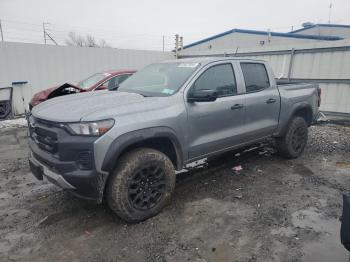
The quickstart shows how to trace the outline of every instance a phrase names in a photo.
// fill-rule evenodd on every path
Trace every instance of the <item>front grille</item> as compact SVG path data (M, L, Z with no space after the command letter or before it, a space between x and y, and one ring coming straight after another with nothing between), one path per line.
M31 116L29 120L29 129L31 138L33 139L38 146L40 148L44 150L53 154L57 152L57 136L56 132L51 128L55 125L53 125L44 121L35 118Z
M36 127L34 132L33 133L33 137L35 141L41 149L45 150L51 153L56 153L57 151L57 137L55 133L49 132L46 130Z

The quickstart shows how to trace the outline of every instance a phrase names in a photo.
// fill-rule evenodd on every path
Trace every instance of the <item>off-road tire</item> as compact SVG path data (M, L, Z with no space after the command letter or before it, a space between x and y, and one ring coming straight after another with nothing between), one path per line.
M298 116L293 118L292 118L288 125L287 130L284 136L276 139L277 149L279 154L284 157L291 159L299 157L303 152L306 146L308 137L308 126L304 118Z
M107 202L112 211L116 213L119 217L128 222L137 222L142 221L154 216L160 212L170 199L175 187L176 177L174 167L170 159L163 153L153 149L147 148L139 148L126 153L118 160L118 164L113 173L112 173L107 185ZM162 184L164 184L164 191L155 204L150 208L146 205L146 210L141 210L135 207L136 204L131 200L130 193L133 189L129 186L135 184L134 176L145 177L144 170L153 169L154 165L158 171L163 170L162 177L164 177ZM140 187L145 188L144 183L141 187L141 182L137 182L137 188L138 192Z

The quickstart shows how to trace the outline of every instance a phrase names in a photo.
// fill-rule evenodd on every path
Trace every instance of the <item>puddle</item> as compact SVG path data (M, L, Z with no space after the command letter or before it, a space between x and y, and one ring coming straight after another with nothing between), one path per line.
M334 233L321 238L319 242L315 242L311 243L305 245L303 250L305 254L303 261L308 262L328 262L332 261L343 262L349 262L349 255L345 249L340 242L340 236L339 232L334 232Z
M308 209L300 211L293 213L292 218L293 226L306 229L311 229L317 232L321 232L321 237L317 241L304 243L303 250L304 255L301 261L310 262L328 262L332 261L343 262L349 262L349 254L346 250L342 245L340 241L340 221L336 219L327 219L323 218L321 214L317 212L317 209L313 208Z

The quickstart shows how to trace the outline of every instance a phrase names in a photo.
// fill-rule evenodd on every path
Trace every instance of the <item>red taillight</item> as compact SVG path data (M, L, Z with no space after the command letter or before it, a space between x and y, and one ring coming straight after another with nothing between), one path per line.
M322 89L320 88L318 88L318 107L320 107L321 103L321 101Z

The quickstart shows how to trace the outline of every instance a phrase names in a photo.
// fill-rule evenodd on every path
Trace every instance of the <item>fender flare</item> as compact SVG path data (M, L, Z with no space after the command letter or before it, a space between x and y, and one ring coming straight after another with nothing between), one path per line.
M178 139L175 132L171 128L165 127L152 127L138 130L126 133L122 135L115 139L109 147L106 154L102 164L102 170L107 172L111 172L114 168L118 158L123 151L129 146L136 143L141 142L148 139L155 138L168 138L172 143L175 149L177 161L176 169L181 170L183 166L183 159L184 159L182 147Z
M307 109L313 112L312 108L308 103L302 102L300 103L294 104L292 109L289 113L286 121L283 126L283 127L280 131L278 136L284 135L286 132L289 124L292 119L295 115L295 113L299 110L303 109Z

